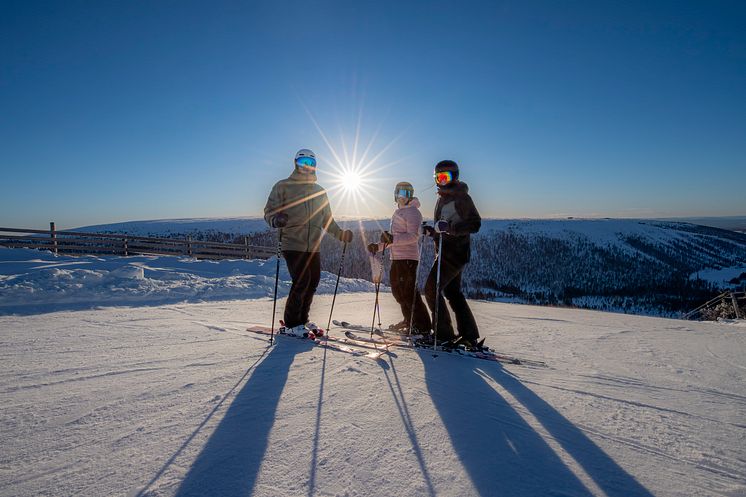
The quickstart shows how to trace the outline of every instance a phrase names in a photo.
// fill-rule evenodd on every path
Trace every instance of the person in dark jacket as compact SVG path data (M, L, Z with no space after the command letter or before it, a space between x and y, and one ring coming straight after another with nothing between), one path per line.
M352 231L340 229L333 217L326 192L317 182L315 154L310 150L302 149L296 154L294 171L288 178L281 180L274 185L267 201L264 211L264 218L271 227L279 229L283 252L292 281L284 312L285 329L287 333L305 337L309 331L315 332L317 327L308 321L311 303L320 280L320 262L319 247L325 231L346 243L352 242Z
M478 326L461 290L462 273L470 258L470 234L478 232L481 226L481 218L469 194L467 184L459 180L459 168L456 162L449 160L443 160L436 165L434 173L438 196L434 214L435 227L425 227L428 234L433 237L437 253L438 239L442 237L442 252L436 254L436 259L430 272L425 287L426 300L433 315L433 327L437 323L436 336L439 342L447 342L463 344L467 346L476 346L479 336ZM451 318L443 298L447 299L455 315L459 337L455 335ZM440 273L440 288L436 290L437 269L439 262L441 266ZM440 300L436 319L436 300ZM441 298L435 299L439 290Z

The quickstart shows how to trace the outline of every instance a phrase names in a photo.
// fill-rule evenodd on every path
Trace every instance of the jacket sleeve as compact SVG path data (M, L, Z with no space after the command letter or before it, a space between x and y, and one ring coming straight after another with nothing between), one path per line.
M481 217L476 208L471 197L467 193L457 206L461 220L450 227L450 235L459 236L470 234L477 233L481 227Z
M273 186L264 208L264 218L271 228L275 215L282 211L283 203L283 199L281 183L279 182Z
M323 211L322 209L323 217L324 229L329 233L334 236L338 239L341 239L342 231L343 231L338 225L334 219L332 214L329 201L326 193L324 192L321 199L323 203Z

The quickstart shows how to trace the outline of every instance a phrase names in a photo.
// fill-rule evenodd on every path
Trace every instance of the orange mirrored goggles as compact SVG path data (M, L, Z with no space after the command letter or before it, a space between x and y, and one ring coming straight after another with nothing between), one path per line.
M450 171L443 171L434 173L434 179L436 184L440 186L445 186L453 181L453 173Z

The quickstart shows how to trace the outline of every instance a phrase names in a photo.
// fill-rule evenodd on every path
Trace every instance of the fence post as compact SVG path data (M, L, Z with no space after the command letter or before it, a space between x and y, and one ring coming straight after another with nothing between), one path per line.
M245 251L244 259L250 259L249 254L249 249L248 236L244 237Z
M731 294L730 294L735 313L736 317L736 319L741 319L737 299L735 295L735 293L731 292Z
M128 256L128 239L125 237L123 240L123 246L124 256Z
M55 224L54 222L50 222L50 232L52 243L52 249L55 254L58 254L58 247L56 231Z

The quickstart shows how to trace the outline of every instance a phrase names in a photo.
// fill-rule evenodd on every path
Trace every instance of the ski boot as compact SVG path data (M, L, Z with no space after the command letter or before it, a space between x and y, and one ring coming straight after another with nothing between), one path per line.
M290 336L293 336L299 338L315 338L309 332L304 325L298 325L293 327L284 327L284 333Z
M428 348L432 348L434 344L434 337L432 334L428 334L414 341L414 345L418 347Z
M398 332L406 330L408 327L409 323L407 320L403 320L399 322L394 324L389 325L388 330L391 331L396 331Z
M308 321L305 325L306 330L308 331L309 336L309 338L312 334L314 338L318 338L323 336L324 334L324 330L316 325L314 322L313 322Z

